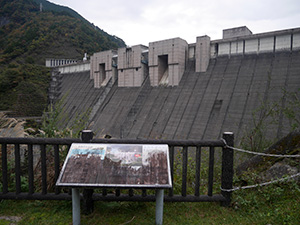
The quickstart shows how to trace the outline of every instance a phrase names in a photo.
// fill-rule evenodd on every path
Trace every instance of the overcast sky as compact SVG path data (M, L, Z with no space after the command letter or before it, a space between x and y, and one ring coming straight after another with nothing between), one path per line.
M233 27L246 26L254 33L258 33L300 27L300 0L144 0L49 0L51 2L71 8L76 11L90 22L112 35L115 35L123 39L129 46L141 44L147 45L151 42L178 37L184 39L189 43L196 43L196 36L208 35L213 40L222 38L222 30Z

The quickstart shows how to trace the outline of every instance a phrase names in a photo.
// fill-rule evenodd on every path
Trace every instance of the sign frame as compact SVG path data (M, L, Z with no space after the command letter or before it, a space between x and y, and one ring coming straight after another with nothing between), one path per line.
M169 152L169 148L167 144L113 144L91 143L73 143L70 148L55 186L61 187L80 188L129 188L144 189L142 188L151 189L167 189L172 188L172 183L170 167ZM71 173L71 168L68 168L71 157L76 158L85 156L86 161L90 157L95 157L95 160L101 160L101 164L104 159L107 160L116 161L118 156L122 158L121 162L118 161L122 168L128 167L130 172L133 168L138 171L145 171L144 166L146 166L153 161L148 162L147 160L154 160L152 155L162 153L161 157L165 157L165 161L161 160L160 162L166 163L166 165L156 165L154 169L158 170L161 169L165 169L168 171L163 171L163 174L167 173L167 180L163 178L163 182L156 180L159 182L145 183L115 183L77 182L69 182L66 177L68 173ZM136 160L131 157L135 150L138 154L134 156L138 159ZM119 154L111 154L114 150ZM155 171L156 175L160 174L156 171Z

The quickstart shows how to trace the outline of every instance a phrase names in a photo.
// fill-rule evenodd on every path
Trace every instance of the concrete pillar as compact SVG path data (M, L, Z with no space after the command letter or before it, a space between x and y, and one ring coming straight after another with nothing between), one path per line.
M165 85L174 86L178 85L182 76L183 75L187 57L188 45L186 41L180 38L171 39L155 42L149 43L149 73L151 86L156 86L160 85L160 83ZM159 67L159 62L161 62L158 57L163 57L167 56L168 71L168 75L167 79L160 80L163 76ZM173 65L178 65L176 66Z
M205 72L207 69L209 63L210 57L210 37L208 36L200 36L202 37L197 37L196 48L196 60L195 71L198 72Z
M142 55L144 51L148 50L148 47L141 45L136 45L136 46L120 48L118 50L118 69L119 73L118 84L119 87L137 87L141 86L147 74L145 74L144 65L141 61L143 57Z

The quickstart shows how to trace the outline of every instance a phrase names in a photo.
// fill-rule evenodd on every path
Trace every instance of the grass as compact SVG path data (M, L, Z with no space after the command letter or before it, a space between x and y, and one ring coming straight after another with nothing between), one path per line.
M275 184L264 187L252 189L236 191L233 195L233 199L231 207L223 207L218 203L181 203L177 202L173 203L168 202L164 204L164 224L265 224L299 224L300 218L300 185L295 182L281 184ZM29 201L2 200L0 203L0 216L18 216L22 218L17 224L72 224L72 205L71 201ZM82 224L128 224L134 225L143 224L155 224L155 202L95 202L95 209L93 213L89 215L81 214L81 220ZM0 220L0 224L11 224L6 220Z

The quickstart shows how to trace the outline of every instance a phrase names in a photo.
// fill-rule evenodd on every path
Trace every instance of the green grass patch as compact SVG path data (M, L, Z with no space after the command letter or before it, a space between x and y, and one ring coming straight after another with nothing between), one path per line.
M265 224L299 224L300 218L300 187L295 181L287 184L275 184L260 188L236 191L233 195L233 199L231 207L223 207L218 203L210 203L206 202L198 203L192 203L168 202L164 204L164 224ZM0 203L0 216L17 216L23 219L15 224L72 224L72 205L71 201L27 201L2 200ZM95 209L93 213L89 215L81 214L81 220L82 224L149 224L155 224L155 202L95 202ZM4 220L0 220L0 224L11 224Z

